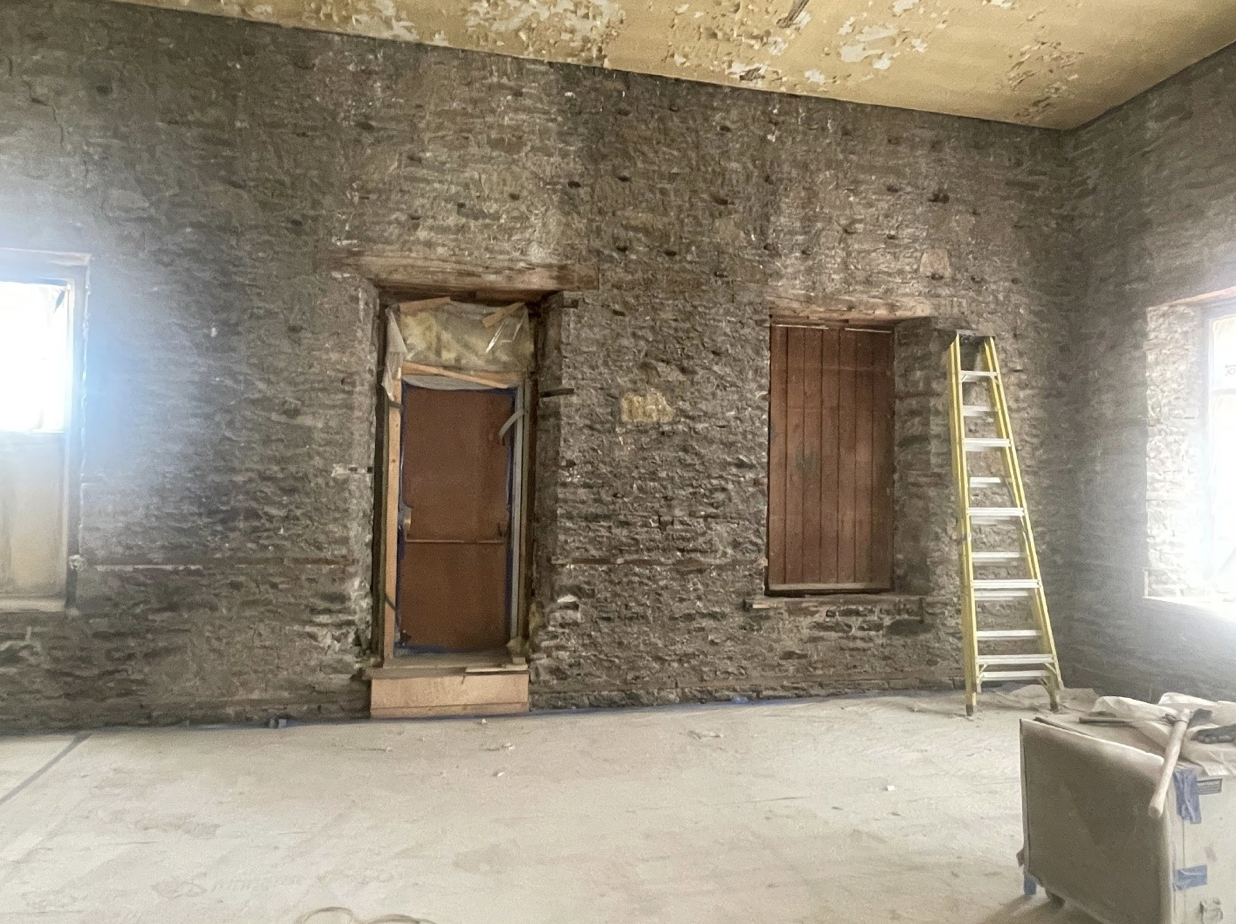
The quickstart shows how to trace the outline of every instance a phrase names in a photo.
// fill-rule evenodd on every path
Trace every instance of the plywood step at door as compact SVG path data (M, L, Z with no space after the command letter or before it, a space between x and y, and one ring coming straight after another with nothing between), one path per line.
M503 671L498 673L460 670L435 672L418 676L372 677L370 715L374 718L405 718L439 716L481 716L526 713L529 709L528 674L526 668Z

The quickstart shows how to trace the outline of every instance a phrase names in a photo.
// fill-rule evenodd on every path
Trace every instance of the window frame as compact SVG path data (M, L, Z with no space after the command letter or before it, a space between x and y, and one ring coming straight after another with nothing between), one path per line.
M65 253L0 248L0 280L25 284L51 284L65 287L67 294L68 329L71 379L67 393L63 430L31 433L15 432L0 433L0 443L11 445L36 440L62 440L64 464L61 474L61 510L59 558L64 570L54 593L36 596L22 596L0 593L0 612L43 611L59 611L72 604L75 589L71 559L78 554L79 542L76 527L80 520L79 476L82 451L81 442L81 408L85 368L85 348L84 339L89 257L83 254Z
M1217 525L1219 510L1216 502L1218 474L1216 440L1218 428L1215 418L1216 399L1222 395L1236 400L1236 385L1221 387L1216 385L1217 347L1215 334L1218 322L1231 319L1236 324L1236 301L1226 300L1214 306L1206 313L1205 330L1205 372L1206 503L1210 513L1206 528L1208 552L1207 571L1212 588L1222 593L1236 590L1236 586L1224 588L1219 586L1222 564L1219 560Z

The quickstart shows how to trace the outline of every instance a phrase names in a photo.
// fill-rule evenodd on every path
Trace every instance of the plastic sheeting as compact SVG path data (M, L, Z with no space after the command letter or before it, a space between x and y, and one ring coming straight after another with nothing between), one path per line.
M1205 745L1192 739L1197 729L1236 724L1236 703L1224 701L1215 702L1176 693L1168 693L1163 696L1157 705L1129 698L1109 696L1099 698L1094 705L1093 714L1103 714L1126 720L1137 733L1155 745L1160 753L1165 749L1174 719L1201 709L1211 710L1211 720L1190 730L1182 744L1181 753L1182 759L1201 768L1210 776L1236 775L1236 745L1230 744Z
M458 371L482 374L486 372L521 373L533 369L535 346L527 306L515 303L504 308L452 301L438 307L404 311L393 309L388 314L384 383L391 401L399 400L397 390L403 363L408 362Z

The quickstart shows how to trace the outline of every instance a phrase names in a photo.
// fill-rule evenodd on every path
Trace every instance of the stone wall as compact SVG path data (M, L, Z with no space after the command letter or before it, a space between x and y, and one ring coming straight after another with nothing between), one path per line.
M373 286L337 266L340 249L470 261L488 269L524 261L598 266L600 287L553 300L541 322L543 384L575 390L539 402L534 702L542 706L642 702L951 684L959 677L946 425L938 350L957 325L998 335L1053 602L1068 611L1065 540L1075 532L1071 436L1058 427L1069 401L1059 364L1067 354L1073 229L1068 217L1062 135L998 124L775 95L78 0L9 0L0 14L0 246L92 254L85 392L80 571L70 612L0 614L0 724L11 727L364 714L371 617L372 509L379 333ZM786 294L928 299L937 317L898 334L898 593L882 599L773 603L763 600L769 298ZM658 413L621 415L630 394L654 401Z
M1080 240L1085 244L1078 311L1073 312L1076 488L1082 525L1072 549L1076 610L1060 638L1070 681L1155 699L1166 690L1236 697L1236 622L1146 603L1143 592L1187 592L1197 584L1195 527L1205 504L1196 491L1201 448L1199 324L1195 309L1162 307L1236 285L1236 161L1231 152L1236 132L1236 46L1205 61L1066 138L1068 156L1075 162Z

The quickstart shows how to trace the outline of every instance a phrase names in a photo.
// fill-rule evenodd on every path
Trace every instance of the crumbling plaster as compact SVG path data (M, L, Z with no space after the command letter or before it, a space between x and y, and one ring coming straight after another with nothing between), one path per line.
M762 89L1058 128L1076 127L1236 40L1236 6L1211 0L652 0L446 0L433 4L412 0L120 0L149 5L310 28Z
M599 267L598 287L551 298L538 325L545 397L538 405L533 696L539 706L597 705L952 685L960 675L947 423L938 359L951 328L983 329L997 335L1068 679L1147 692L1162 684L1209 693L1230 689L1233 636L1199 624L1154 622L1137 607L1146 552L1146 308L1232 283L1232 51L1213 58L1078 135L727 88L78 0L12 0L0 9L0 246L91 254L78 575L70 611L0 617L0 726L364 715L370 653L374 432L380 352L377 294L368 280L335 261L340 250L471 261L491 268L526 261ZM761 600L767 438L768 310L786 292L905 300L932 310L898 329L898 534L897 595L798 602Z

